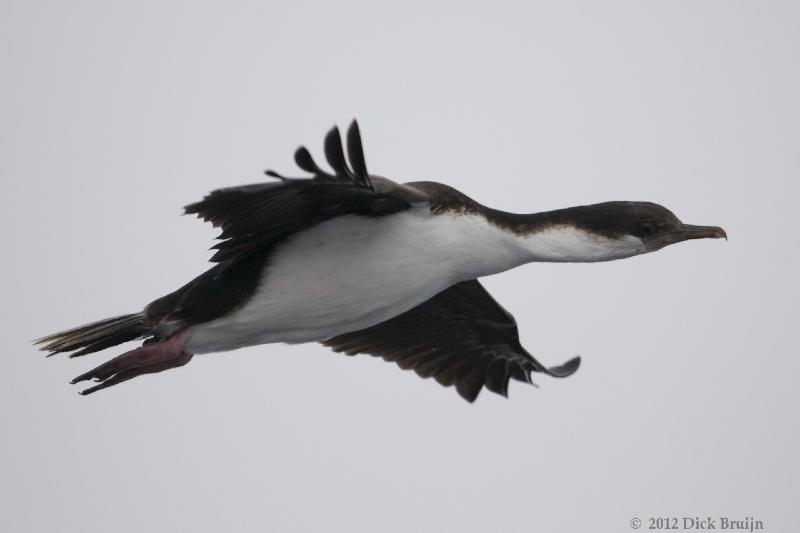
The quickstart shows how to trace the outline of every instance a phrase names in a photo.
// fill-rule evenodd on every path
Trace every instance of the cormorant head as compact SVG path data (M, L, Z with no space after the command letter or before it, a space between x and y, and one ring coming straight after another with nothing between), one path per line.
M727 234L722 228L715 226L703 226L684 224L669 210L662 206L649 202L608 202L589 206L574 208L573 219L581 227L596 234L613 239L634 238L641 240L643 246L642 253L656 251L666 246L691 239L712 238L727 238Z

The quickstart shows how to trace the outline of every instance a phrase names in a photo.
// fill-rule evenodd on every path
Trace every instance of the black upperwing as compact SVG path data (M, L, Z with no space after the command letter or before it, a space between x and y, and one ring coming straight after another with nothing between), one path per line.
M306 148L301 146L295 153L295 160L300 168L313 174L312 178L288 178L270 170L265 173L281 181L220 189L210 193L202 200L185 207L185 214L194 214L223 230L217 238L223 241L212 247L217 250L211 259L214 263L232 261L276 243L286 237L329 219L350 214L377 216L403 211L413 204L426 202L428 196L417 190L367 173L358 125L354 119L348 130L348 152L352 169L347 165L338 128L334 127L325 137L325 156L335 173L328 173L318 166Z
M566 377L575 372L580 364L580 358L576 357L557 367L545 368L520 345L517 326L513 316L496 302L477 280L469 280L454 285L409 311L374 326L328 339L323 344L348 355L365 353L395 362L403 369L412 369L423 378L433 377L444 386L454 385L459 394L469 402L474 401L484 385L491 391L506 396L510 378L531 383L530 372L540 372L556 377Z
M220 189L210 193L202 200L185 207L185 213L194 214L222 230L211 261L218 264L178 290L151 303L146 309L146 316L151 322L164 323L195 324L212 320L242 305L254 291L271 250L286 238L326 220L345 215L381 216L403 211L414 205L425 205L429 197L419 190L368 174L357 123L352 121L347 136L350 167L346 162L339 130L335 126L325 137L325 156L334 173L327 172L319 167L305 147L298 148L294 158L300 168L314 175L309 178L288 178L270 170L265 174L280 181Z

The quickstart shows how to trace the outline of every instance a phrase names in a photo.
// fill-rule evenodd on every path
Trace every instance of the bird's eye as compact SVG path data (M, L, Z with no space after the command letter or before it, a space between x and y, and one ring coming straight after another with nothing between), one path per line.
M651 222L641 222L640 225L640 229L643 235L649 236L654 234L656 231L656 225Z

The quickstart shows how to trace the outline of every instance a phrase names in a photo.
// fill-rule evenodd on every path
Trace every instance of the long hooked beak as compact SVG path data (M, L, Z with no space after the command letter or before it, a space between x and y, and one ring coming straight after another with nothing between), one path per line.
M645 244L648 251L654 251L669 245L692 239L713 238L723 238L727 240L727 234L723 228L715 226L703 226L683 224L676 229L664 234L656 236L651 239L646 240Z

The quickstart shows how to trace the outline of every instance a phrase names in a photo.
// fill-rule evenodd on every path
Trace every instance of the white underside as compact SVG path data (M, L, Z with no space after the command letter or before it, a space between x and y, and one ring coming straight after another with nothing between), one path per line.
M229 350L246 346L276 342L297 343L321 341L346 332L358 330L387 320L412 308L457 282L497 273L530 261L600 261L638 254L641 241L613 242L566 227L555 227L526 238L518 237L493 225L479 215L431 214L427 207L418 207L402 213L381 217L344 216L322 223L289 239L271 255L256 293L243 307L225 317L192 327L187 345L188 351L196 354Z

